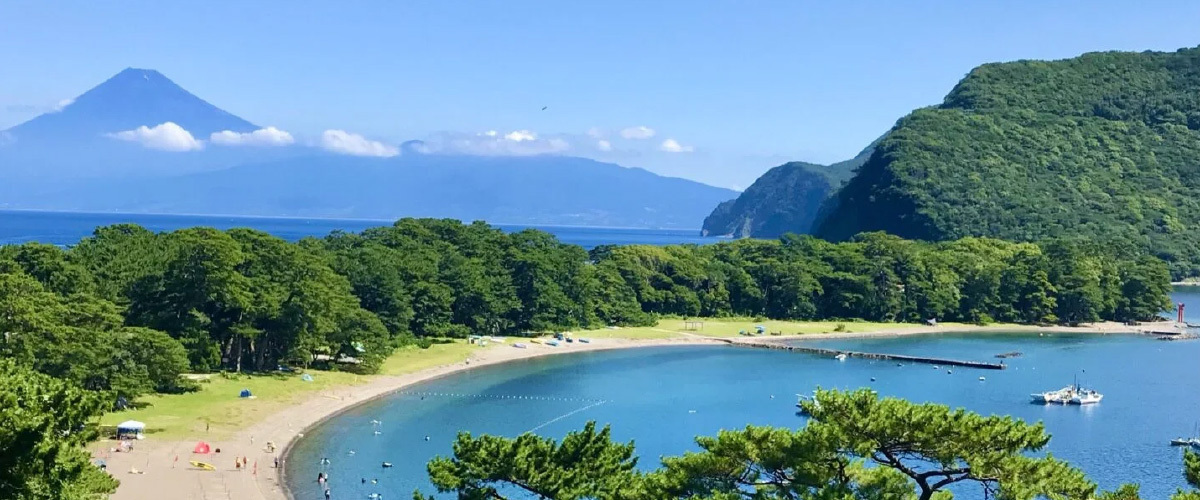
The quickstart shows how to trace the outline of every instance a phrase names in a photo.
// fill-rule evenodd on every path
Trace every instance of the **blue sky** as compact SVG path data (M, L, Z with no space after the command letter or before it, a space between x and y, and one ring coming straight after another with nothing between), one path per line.
M559 139L553 149L726 186L745 187L770 166L792 159L825 162L848 158L914 108L936 103L972 67L991 61L1062 58L1097 50L1167 50L1200 45L1200 1L842 2L764 1L482 1L210 2L3 2L0 11L0 129L14 125L130 66L156 69L204 99L260 125L272 125L301 136L336 128L391 142L424 138L470 138L487 131L530 131L542 140ZM638 125L654 130L652 138L626 139L619 131Z

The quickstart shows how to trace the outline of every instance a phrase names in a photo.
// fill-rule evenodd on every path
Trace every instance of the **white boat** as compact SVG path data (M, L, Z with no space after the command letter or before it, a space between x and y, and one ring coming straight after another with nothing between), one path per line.
M1074 385L1063 388L1059 390L1031 394L1032 402L1044 404L1067 404L1074 395Z
M844 353L840 353L842 354L838 354L835 358L839 361L844 361L849 357Z
M1087 389L1078 389L1072 396L1069 401L1070 404L1077 405L1098 404L1102 399L1103 395L1093 390Z
M814 390L814 394L811 396L801 394L797 394L798 400L796 404L797 410L797 414L803 416L808 416L811 414L804 408L803 403L808 402L812 402L813 405L819 408L820 404L816 397L816 393Z
M522 343L516 343L512 345L514 346L512 347L517 348L523 349L527 347L526 344Z

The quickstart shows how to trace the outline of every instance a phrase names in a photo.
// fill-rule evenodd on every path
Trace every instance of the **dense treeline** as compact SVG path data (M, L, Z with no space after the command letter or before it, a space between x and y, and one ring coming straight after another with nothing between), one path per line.
M880 230L912 239L947 240L975 235L1022 241L1064 237L1131 243L1167 261L1175 278L1200 276L1200 102L1200 48L1172 52L1094 53L1058 62L1028 61L983 65L971 71L938 106L918 110L899 121L853 178L827 205L813 232L824 238L845 239L863 231Z
M660 316L746 316L799 320L834 319L913 322L931 319L974 322L1075 323L1102 320L1146 320L1170 306L1167 268L1161 261L1134 253L1062 241L1036 244L973 238L941 243L920 243L881 234L865 234L843 244L790 235L776 241L748 240L705 246L600 246L589 253L536 230L508 234L482 223L465 225L456 221L403 219L391 226L291 243L255 230L194 228L159 234L131 225L105 226L70 250L36 244L0 247L0 325L7 334L0 343L0 354L28 362L39 371L130 398L149 391L182 391L182 371L271 370L282 364L347 361L350 368L371 372L398 345L434 337L463 337L469 334L517 334L601 326L651 324Z

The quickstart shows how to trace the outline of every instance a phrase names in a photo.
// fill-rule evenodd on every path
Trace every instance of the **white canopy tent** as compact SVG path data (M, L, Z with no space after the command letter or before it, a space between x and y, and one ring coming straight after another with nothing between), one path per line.
M133 420L128 420L117 425L117 434L118 438L125 437L130 437L138 439L142 439L146 425L142 422Z

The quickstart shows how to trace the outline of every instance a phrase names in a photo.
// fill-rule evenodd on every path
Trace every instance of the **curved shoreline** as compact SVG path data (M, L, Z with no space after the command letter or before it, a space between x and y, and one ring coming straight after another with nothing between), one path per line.
M515 349L512 345L498 344L481 349L470 356L467 361L434 367L408 374L375 376L366 384L338 388L313 394L302 403L277 412L224 440L206 440L218 453L199 458L217 468L212 471L202 471L188 467L193 441L155 442L149 439L136 444L133 453L117 453L108 458L108 468L122 483L112 498L118 500L160 497L168 490L173 498L205 500L293 500L285 481L287 455L294 443L310 429L362 404L374 401L414 385L475 369L547 356L643 347L710 345L727 345L725 340L691 336L667 339L594 339L588 344L575 343L558 347L530 343L526 349ZM227 462L243 456L254 466L243 469L229 466ZM269 442L277 444L276 452L267 452L264 447ZM277 457L280 464L279 469L272 466ZM135 467L140 473L125 473Z
M515 363L553 355L577 354L631 348L675 346L724 345L729 344L719 339L697 337L691 338L630 340L626 339L598 339L589 344L577 344L568 348L531 344L524 350L515 351L519 355L511 356L485 356L469 358L467 362L436 367L398 377L409 379L390 386L386 389L345 405L309 423L292 436L278 452L281 466L269 481L280 490L281 496L263 496L267 499L291 500L295 498L288 487L286 479L288 470L286 462L292 448L302 436L311 429L324 424L344 413L358 407L384 398L415 385L432 381L484 367ZM487 354L491 351L513 346L501 344L479 354ZM259 482L269 479L260 477Z
M505 344L495 344L472 353L467 361L434 367L407 374L374 376L365 384L337 388L314 393L301 403L279 411L236 433L229 439L208 441L214 449L221 449L222 453L201 458L217 467L216 471L200 471L187 467L193 441L139 442L135 453L111 455L108 468L123 482L113 498L118 500L156 497L170 490L174 498L238 500L293 500L285 480L287 456L295 442L312 428L358 406L415 385L473 369L546 356L640 347L736 344L743 340L797 341L848 338L889 338L919 335L983 332L996 333L1138 333L1137 329L1114 322L1077 327L1020 326L1016 325L888 328L872 332L859 332L720 338L676 332L684 336L667 339L637 339L599 338L589 344L573 343L558 347L529 343L527 349L517 349ZM252 472L228 466L229 456L244 457L253 465ZM268 441L278 445L275 452L267 452L263 447ZM143 474L122 474L132 467L138 468ZM280 459L280 468L271 467L275 458ZM257 470L261 461L263 470Z

